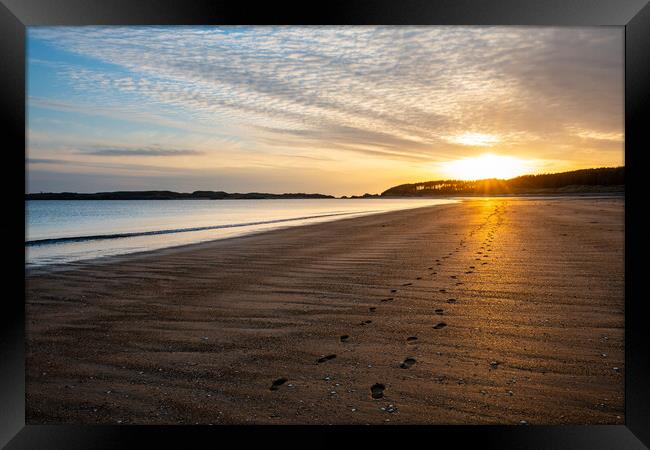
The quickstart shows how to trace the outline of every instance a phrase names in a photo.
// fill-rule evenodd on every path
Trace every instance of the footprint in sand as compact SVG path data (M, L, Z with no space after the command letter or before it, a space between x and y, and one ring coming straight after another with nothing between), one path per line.
M279 387L288 381L286 378L279 378L274 381L273 382L270 388L272 391L278 390Z
M415 336L410 336L406 338L407 343L415 344L414 343L419 339Z
M406 358L400 365L400 368L405 369L407 369L414 365L416 363L416 359L414 358L408 357L410 358Z
M443 315L443 309L437 309L436 308L435 313L439 315Z
M377 383L370 387L371 393L371 395L373 399L379 399L383 397L383 393L385 389L385 385L380 383Z
M447 326L445 322L441 322L432 327L437 330L437 329L441 329L446 327Z
M329 355L324 356L320 358L319 358L317 362L319 363L319 364L335 358L336 358L336 356L335 354L331 354Z
M348 342L349 339L349 335L341 335L340 338L340 342Z

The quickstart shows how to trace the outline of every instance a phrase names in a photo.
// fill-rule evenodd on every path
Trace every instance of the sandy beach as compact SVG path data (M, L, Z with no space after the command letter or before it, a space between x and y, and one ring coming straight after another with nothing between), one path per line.
M624 198L604 198L510 198L474 199L455 204L406 210L273 231L248 236L70 265L68 270L29 274L26 281L27 365L26 409L28 423L232 424L624 424Z

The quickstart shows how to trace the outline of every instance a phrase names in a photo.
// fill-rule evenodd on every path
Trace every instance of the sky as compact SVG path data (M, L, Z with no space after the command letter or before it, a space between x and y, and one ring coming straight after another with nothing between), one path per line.
M513 174L553 172L624 164L624 28L383 26L375 27L213 27L110 27L29 27L27 45L27 192L142 190L223 190L229 192L300 192L348 195L379 193L397 184L469 176L458 167L479 168L480 175L506 175L510 172L488 170L513 166Z

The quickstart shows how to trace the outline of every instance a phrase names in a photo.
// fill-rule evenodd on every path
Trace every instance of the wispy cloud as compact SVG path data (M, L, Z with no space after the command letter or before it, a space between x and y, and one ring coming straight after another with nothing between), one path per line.
M143 148L136 149L130 148L97 148L99 149L83 150L78 152L85 155L108 156L175 156L198 155L206 153L198 150L182 149Z
M69 161L61 160L62 159L42 158L27 158L26 161L27 164L62 164L69 163Z

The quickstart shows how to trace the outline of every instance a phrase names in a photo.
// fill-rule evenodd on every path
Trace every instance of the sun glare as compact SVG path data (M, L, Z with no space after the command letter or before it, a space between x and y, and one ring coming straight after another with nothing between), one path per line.
M485 154L477 157L456 160L445 163L443 169L448 176L454 179L465 180L474 180L490 178L507 179L526 174L530 170L530 166L529 162L513 157L489 154Z

